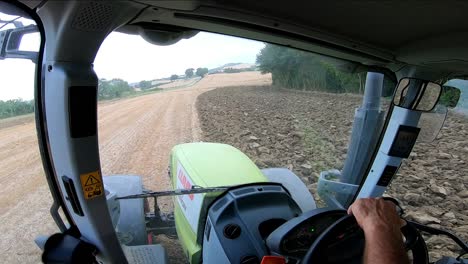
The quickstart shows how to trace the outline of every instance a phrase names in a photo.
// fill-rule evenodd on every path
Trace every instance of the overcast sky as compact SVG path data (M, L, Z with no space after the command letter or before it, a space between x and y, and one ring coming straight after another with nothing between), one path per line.
M172 46L159 46L150 44L137 35L128 35L114 32L110 34L102 45L95 60L95 70L99 78L120 78L130 82L167 77L173 74L183 75L186 68L196 68L201 67L214 68L230 62L254 63L258 52L264 47L264 43L244 39L202 32L187 40L182 40ZM20 98L28 100L33 98L34 73L34 64L28 60L9 59L0 61L0 100L4 100ZM35 41L30 40L29 46Z

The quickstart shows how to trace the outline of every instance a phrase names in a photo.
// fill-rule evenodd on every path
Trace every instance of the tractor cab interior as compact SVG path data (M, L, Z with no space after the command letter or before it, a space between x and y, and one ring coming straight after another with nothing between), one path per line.
M413 263L466 263L467 193L466 154L466 137L446 145L468 126L468 49L466 45L468 26L465 18L468 4L455 1L405 5L364 1L305 3L294 1L287 5L260 1L95 1L21 1L13 3L0 0L0 63L13 59L27 59L35 64L34 111L38 142L44 171L53 201L49 212L61 232L39 237L35 241L42 252L41 261L50 263L362 263L365 241L362 229L346 210L358 198L385 197L408 211L399 214L408 223L402 230L406 249ZM157 70L162 71L189 58L213 57L213 61L231 52L229 60L196 69L188 68L185 73L132 84L120 79L107 80L99 75L101 56L113 45L121 48L105 58L121 68L128 53L136 57L140 51L150 64L174 56ZM30 33L40 34L37 50L23 49ZM437 9L451 13L447 19L435 19L427 14ZM441 154L440 148L448 149L456 145L455 155ZM152 58L150 45L163 51ZM448 240L436 242L431 236L445 236ZM404 19L390 19L395 14Z

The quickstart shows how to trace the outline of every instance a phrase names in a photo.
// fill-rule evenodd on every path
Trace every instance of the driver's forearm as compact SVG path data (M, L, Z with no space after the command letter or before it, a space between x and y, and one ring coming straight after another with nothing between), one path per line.
M372 264L376 263L383 264L409 264L409 260L405 250L401 234L398 230L390 230L386 228L379 227L375 227L365 231L365 238L366 242L364 256L364 264Z

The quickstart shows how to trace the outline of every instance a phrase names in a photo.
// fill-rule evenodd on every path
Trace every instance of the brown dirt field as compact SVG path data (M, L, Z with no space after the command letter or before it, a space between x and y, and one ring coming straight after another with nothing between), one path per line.
M158 86L157 88L167 89L168 88L180 88L190 86L196 83L199 79L200 78L192 78L190 79L180 79Z
M271 83L271 76L253 72L243 72L245 73L208 75L192 87L158 93L128 99L99 103L99 135L102 170L104 175L127 173L141 175L147 188L157 190L170 188L166 170L168 163L170 150L175 144L199 140L200 132L195 102L198 95L206 91L222 86L267 85ZM40 263L40 251L34 243L34 238L40 234L49 234L58 231L49 214L51 199L43 171L38 151L34 122L32 120L0 128L0 167L2 171L0 178L3 187L0 190L0 258L2 263ZM172 205L170 200L161 201L164 209L169 210ZM168 248L170 255L175 256L179 254L174 248Z
M0 121L0 129L1 129L17 125L30 123L30 122L34 121L34 114L27 114L25 115L18 116L2 119Z
M235 146L248 155L260 168L277 167L287 167L301 177L316 198L317 179L321 171L334 168L342 169L346 154L354 116L354 109L361 104L362 98L356 95L313 92L306 92L268 87L229 87L209 91L198 97L197 106L199 113L203 141L221 142ZM396 198L401 201L408 218L429 225L453 231L464 239L468 239L468 192L466 188L468 184L468 118L450 111L443 128L433 143L417 143L412 154L404 163L386 194ZM426 239L432 260L438 259L443 255L457 257L460 249L450 240L441 236L431 236Z

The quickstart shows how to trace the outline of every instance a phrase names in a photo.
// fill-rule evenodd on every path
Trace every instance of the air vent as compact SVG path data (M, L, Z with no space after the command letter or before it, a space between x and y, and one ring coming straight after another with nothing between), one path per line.
M227 202L228 201L226 197L223 198L216 202L214 206L212 208L213 211L216 211L223 207Z
M263 187L264 191L277 191L279 192L283 189L279 186L265 186L267 187Z
M97 32L106 30L110 25L112 20L113 14L113 6L97 2L83 2L80 10L73 20L72 25L73 28L78 30L85 31L90 31Z
M231 192L234 194L236 195L234 196L240 196L248 193L255 192L255 189L253 188L245 188Z

